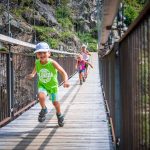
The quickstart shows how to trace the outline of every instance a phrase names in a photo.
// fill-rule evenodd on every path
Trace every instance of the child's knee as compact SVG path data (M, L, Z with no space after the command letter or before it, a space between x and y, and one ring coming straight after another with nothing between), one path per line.
M41 99L45 99L46 97L45 93L41 92L39 93L38 94L38 98Z
M58 101L54 101L53 104L56 108L57 107L59 106L59 102Z

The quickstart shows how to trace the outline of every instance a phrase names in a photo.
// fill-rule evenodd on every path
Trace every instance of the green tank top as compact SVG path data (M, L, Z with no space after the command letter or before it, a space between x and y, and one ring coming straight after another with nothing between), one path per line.
M38 88L45 88L43 89L47 90L48 93L57 93L58 89L57 71L57 69L53 66L52 61L50 58L47 63L43 65L43 64L40 63L40 60L37 59L35 63L36 67L36 71L38 76Z

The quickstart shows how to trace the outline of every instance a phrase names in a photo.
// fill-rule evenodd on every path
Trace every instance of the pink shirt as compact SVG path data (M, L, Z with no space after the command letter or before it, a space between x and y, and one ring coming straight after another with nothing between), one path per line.
M83 60L79 61L78 59L78 69L81 70L85 70L85 61Z

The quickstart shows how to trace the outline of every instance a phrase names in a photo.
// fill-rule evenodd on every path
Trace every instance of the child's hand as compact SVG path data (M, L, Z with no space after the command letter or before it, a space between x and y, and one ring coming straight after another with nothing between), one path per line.
M78 65L75 65L75 69L77 70L78 69Z
M93 67L90 63L90 67L93 68Z
M68 88L70 85L68 81L64 81L63 87L66 88Z
M30 74L25 77L26 79L30 79L34 78L34 74L30 73L32 74Z

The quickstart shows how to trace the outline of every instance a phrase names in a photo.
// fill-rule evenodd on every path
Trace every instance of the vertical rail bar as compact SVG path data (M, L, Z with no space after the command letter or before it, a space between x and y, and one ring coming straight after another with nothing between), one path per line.
M150 41L150 8L150 1L143 13L141 13L140 19L137 19L134 24L128 31L119 43L119 61L117 61L116 56L112 55L116 48L113 48L111 52L100 59L101 69L101 73L102 85L104 92L105 99L107 100L110 109L110 113L114 126L116 137L120 132L120 138L121 140L120 145L120 149L125 150L150 150ZM117 97L118 87L120 90L120 96ZM119 121L118 116L120 116L120 128L118 125ZM115 59L115 68L113 65ZM113 74L113 68L116 71ZM120 87L116 84L120 83ZM119 105L121 105L121 110L119 106ZM115 74L115 77L112 76Z
M11 45L9 45L9 49L8 60L8 91L9 95L8 93L9 97L9 117L12 117L12 113L13 111L12 106L13 102L12 89L12 58L11 49Z

